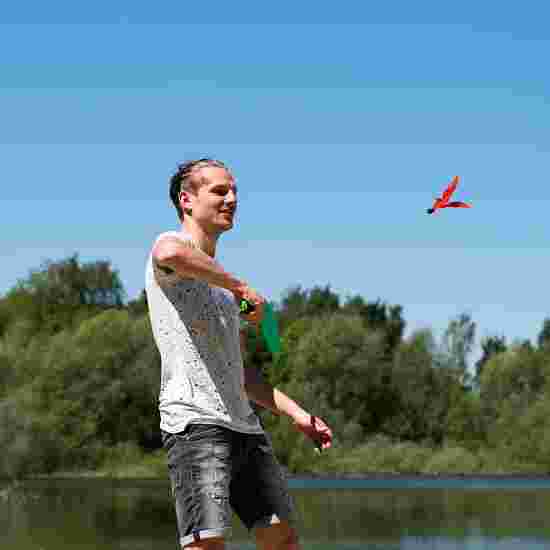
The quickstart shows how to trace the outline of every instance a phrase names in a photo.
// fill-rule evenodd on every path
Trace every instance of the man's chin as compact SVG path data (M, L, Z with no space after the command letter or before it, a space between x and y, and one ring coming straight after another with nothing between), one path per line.
M220 223L218 227L223 231L227 231L232 229L234 225L234 222L232 221L228 221L221 224Z

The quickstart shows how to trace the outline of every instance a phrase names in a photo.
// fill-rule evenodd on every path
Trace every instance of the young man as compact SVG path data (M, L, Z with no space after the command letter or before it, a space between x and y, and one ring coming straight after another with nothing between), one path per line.
M182 164L170 181L170 195L182 224L181 231L161 233L155 242L147 265L146 290L153 333L162 359L161 387L159 401L163 442L168 454L168 465L176 511L179 544L189 550L220 550L224 548L224 539L231 532L232 508L250 531L254 529L258 547L264 550L300 549L294 523L294 507L281 469L275 458L272 447L249 400L278 414L287 414L299 429L323 448L330 448L332 439L331 430L322 420L309 414L290 398L263 381L255 369L243 368L242 353L245 340L240 332L239 299L244 298L257 306L245 319L258 326L262 318L265 299L243 280L225 271L214 258L219 236L232 228L237 206L237 189L234 178L223 163L210 159L201 159Z

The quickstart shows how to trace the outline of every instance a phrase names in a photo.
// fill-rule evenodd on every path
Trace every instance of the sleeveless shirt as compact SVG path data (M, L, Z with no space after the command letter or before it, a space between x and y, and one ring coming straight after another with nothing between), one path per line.
M264 433L259 418L252 408L244 389L244 373L240 345L240 324L239 309L232 292L193 278L183 278L175 273L166 273L153 263L151 252L147 262L145 287L153 336L161 358L161 384L159 396L160 428L168 433L176 433L184 430L189 423L215 424L243 433ZM166 235L174 236L197 248L188 232L169 231L158 236L157 240Z

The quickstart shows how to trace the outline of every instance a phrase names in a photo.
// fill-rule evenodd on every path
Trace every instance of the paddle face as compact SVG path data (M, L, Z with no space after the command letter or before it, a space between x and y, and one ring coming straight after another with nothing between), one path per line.
M261 329L268 348L271 353L277 353L281 351L277 320L272 306L268 301L264 306L264 317L261 323Z
M268 301L264 305L264 315L260 325L260 328L268 349L272 353L277 353L281 351L280 344L280 340L278 330L278 324L273 307ZM244 299L242 299L239 305L241 314L246 314L254 310L256 306Z

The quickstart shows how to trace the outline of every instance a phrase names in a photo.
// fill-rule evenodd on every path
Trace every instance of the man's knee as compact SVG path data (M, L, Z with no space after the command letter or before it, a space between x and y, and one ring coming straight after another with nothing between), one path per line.
M219 537L214 538L204 539L203 540L191 542L188 544L182 547L182 550L224 550L224 539Z
M259 548L263 550L300 550L300 548L297 531L286 522L281 522L283 523L273 525L267 528L257 529L256 536Z
M300 548L297 534L295 530L291 529L283 540L282 540L280 545L277 550L300 550Z

